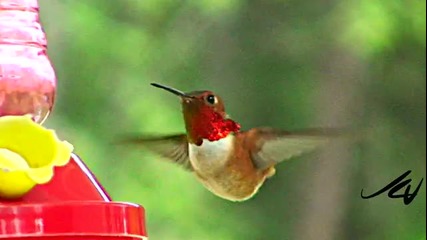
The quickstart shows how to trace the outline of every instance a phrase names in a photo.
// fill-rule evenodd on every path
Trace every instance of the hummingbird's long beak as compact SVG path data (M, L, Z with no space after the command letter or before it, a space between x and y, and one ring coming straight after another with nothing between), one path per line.
M190 99L195 98L192 96L188 95L181 91L167 86L155 83L151 83L152 86L163 89L174 94L175 95L179 96L183 98Z

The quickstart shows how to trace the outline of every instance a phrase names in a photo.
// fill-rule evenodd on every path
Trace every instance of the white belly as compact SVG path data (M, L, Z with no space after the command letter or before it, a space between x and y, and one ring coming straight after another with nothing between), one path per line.
M243 201L253 196L265 180L264 178L255 186L242 190L241 177L239 174L231 174L223 168L229 159L229 155L232 151L234 146L234 135L228 135L227 137L220 140L211 142L205 139L200 147L192 144L189 145L189 158L193 167L197 173L197 177L206 188L216 195L225 199L232 201Z
M193 167L197 170L202 173L207 173L212 172L223 167L227 160L230 154L233 149L234 136L230 134L224 138L217 141L213 141L203 140L202 146L198 146L193 144L189 144L189 158L191 162Z

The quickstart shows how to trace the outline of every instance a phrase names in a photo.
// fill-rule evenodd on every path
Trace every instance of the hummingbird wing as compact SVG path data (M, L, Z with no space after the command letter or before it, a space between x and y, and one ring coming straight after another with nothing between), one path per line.
M276 164L316 149L327 143L328 141L341 135L341 131L336 129L308 129L294 132L277 130L269 128L258 128L249 130L248 138L253 138L247 142L255 143L255 146L251 147L251 154L254 165L259 169L263 170L275 165Z
M121 141L122 144L129 145L136 145L144 147L148 150L153 152L163 157L168 160L181 166L185 169L189 171L193 170L191 163L189 159L187 138L185 134L178 134L174 135L163 136L151 137L146 137L142 136L130 138L127 138Z

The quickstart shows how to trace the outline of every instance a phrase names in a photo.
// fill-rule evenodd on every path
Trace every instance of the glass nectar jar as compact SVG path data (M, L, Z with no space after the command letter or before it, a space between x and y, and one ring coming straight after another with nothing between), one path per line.
M39 12L37 0L0 0L0 116L9 115L21 115L30 114L35 122L41 123L45 120L51 111L54 103L56 88L56 78L55 73L47 54L47 41L43 30L39 21Z

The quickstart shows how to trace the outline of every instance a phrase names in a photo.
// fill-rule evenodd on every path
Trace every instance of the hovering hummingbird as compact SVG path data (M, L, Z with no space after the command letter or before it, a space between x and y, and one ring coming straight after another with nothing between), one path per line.
M335 129L309 129L291 132L269 128L255 128L245 131L240 131L241 126L226 114L222 98L211 91L196 91L185 93L176 89L152 82L152 86L163 89L180 97L185 125L186 133L165 136L149 137L140 136L123 140L125 144L135 144L143 146L170 161L182 166L187 170L193 172L196 177L209 191L222 198L232 201L246 201L255 195L266 179L272 177L275 173L275 165L281 162L318 148L332 138L339 134Z

